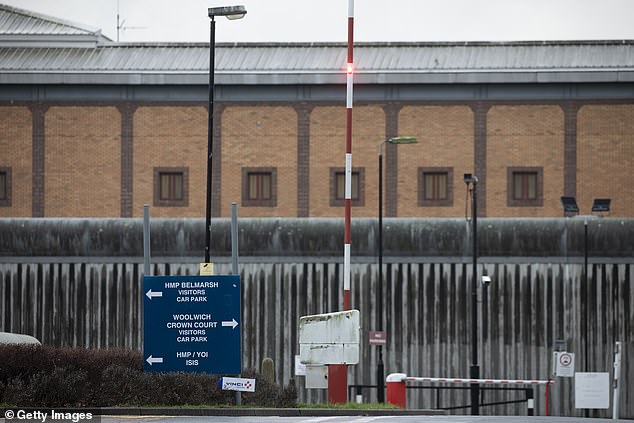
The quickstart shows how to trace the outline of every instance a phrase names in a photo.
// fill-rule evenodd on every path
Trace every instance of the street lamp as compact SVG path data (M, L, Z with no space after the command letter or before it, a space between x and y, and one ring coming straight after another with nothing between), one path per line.
M477 259L478 255L477 246L477 186L478 180L477 176L465 173L464 176L464 181L467 186L468 191L472 185L471 191L472 211L472 252L473 256L472 261L472 297L471 301L472 315L472 337L471 341L472 351L472 363L470 369L470 378L475 379L479 379L480 375L478 360L478 328L477 297ZM471 384L471 415L479 415L479 407L480 397L479 386L477 383Z
M211 225L212 184L213 135L214 131L213 112L215 89L214 81L215 65L215 16L224 16L231 20L240 19L244 17L247 12L244 6L232 6L208 8L208 15L210 19L210 59L209 76L208 99L208 146L207 169L206 213L205 263L210 263Z
M382 295L383 281L382 263L383 259L383 248L382 229L383 225L382 221L383 217L383 145L387 143L392 144L417 144L417 139L412 136L403 136L399 137L393 137L380 143L379 148L379 176L378 223L378 242L379 246L378 257L378 273L377 304L377 330L382 332L383 310L383 299ZM384 366L382 352L382 345L378 345L377 382L377 400L380 404L384 402Z
M578 216L584 218L584 250L583 279L583 306L581 312L584 317L582 329L584 336L584 371L589 372L588 322L589 310L589 291L588 268L588 222L589 218L598 218L594 216ZM561 201L563 208L565 217L578 215L579 211L575 197L567 196L562 196ZM606 213L610 212L611 199L607 198L594 199L591 211L593 212ZM589 417L589 410L586 408L585 417Z

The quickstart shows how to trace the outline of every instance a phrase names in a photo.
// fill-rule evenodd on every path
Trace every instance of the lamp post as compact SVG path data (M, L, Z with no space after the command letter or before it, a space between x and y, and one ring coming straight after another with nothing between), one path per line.
M588 267L588 219L598 217L593 215L591 216L578 216L584 218L584 260L582 276L583 280L583 304L580 312L584 317L581 331L584 338L584 371L589 373L589 348L588 341L589 335L588 331L589 305L589 290ZM573 216L579 214L579 209L575 197L569 196L562 196L561 201L565 217ZM606 213L610 212L611 199L607 198L599 198L594 199L591 212ZM589 417L589 409L585 409L585 417Z
M417 138L410 136L403 136L399 137L393 137L380 143L379 148L378 166L379 178L378 220L378 242L379 246L378 251L378 287L376 291L377 317L377 330L382 332L383 312L383 297L382 293L383 287L383 274L382 270L383 258L383 236L382 238L383 218L383 145L387 143L392 144L413 144L417 143ZM377 380L377 400L380 404L384 402L384 367L382 351L382 345L378 345Z
M479 379L480 374L478 360L478 324L477 301L477 259L478 255L477 248L477 188L478 178L471 174L464 174L464 181L467 186L467 190L472 185L471 193L472 207L472 252L473 256L472 261L472 289L471 293L472 323L472 337L471 341L472 353L472 363L470 367L470 378L475 379ZM471 384L471 415L479 415L479 401L480 403L479 386L477 383Z
M205 245L205 263L210 263L211 225L212 186L213 135L214 131L213 111L215 90L214 80L215 66L215 16L224 16L231 20L240 19L244 17L247 12L244 6L227 6L221 7L208 8L208 15L210 19L210 61L209 76L208 99L208 145L207 168L206 212L206 222L205 226L206 230Z

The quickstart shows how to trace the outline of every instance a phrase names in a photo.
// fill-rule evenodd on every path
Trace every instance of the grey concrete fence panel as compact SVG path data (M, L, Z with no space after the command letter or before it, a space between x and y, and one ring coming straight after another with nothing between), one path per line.
M634 220L600 219L589 220L588 305L584 304L585 297L583 219L480 219L478 228L480 255L478 273L490 275L492 282L487 289L478 288L480 373L487 378L545 379L549 377L554 340L566 340L568 351L575 352L577 370L611 372L614 340L624 342L622 399L633 397L634 339ZM28 334L49 345L95 348L142 348L142 223L140 219L0 219L0 331ZM383 271L384 325L388 343L384 350L386 372L403 372L413 376L466 377L470 363L471 246L469 225L462 219L385 219L385 257ZM265 356L275 360L275 379L284 383L295 378L301 402L319 402L327 399L323 391L304 389L303 377L294 375L294 355L298 353L298 322L301 315L335 311L342 308L343 221L338 219L240 219L241 275L242 279L243 367L258 369ZM362 340L361 363L350 368L349 384L375 384L376 348L368 345L368 330L375 330L378 269L376 262L376 222L370 219L353 220L352 306L361 312ZM204 220L158 219L152 222L153 273L157 275L197 274L204 251ZM230 273L229 222L220 218L213 221L212 252L219 274ZM551 412L569 416L582 416L574 407L574 381L560 378L551 391ZM434 407L438 398L427 390L411 392L407 402L413 407ZM443 406L469 403L468 392L443 390L439 399ZM525 409L517 405L481 408L487 414L523 414ZM486 402L518 398L518 393L484 393ZM621 417L634 418L634 402L621 400ZM536 412L544 414L544 393L541 387L536 394ZM364 401L375 401L376 392L364 391ZM611 411L595 412L597 416L610 417Z

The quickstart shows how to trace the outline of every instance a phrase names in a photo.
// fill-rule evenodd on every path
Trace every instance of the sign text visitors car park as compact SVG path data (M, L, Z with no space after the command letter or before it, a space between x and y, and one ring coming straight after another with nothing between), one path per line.
M240 276L155 276L144 277L143 286L144 316L144 370L152 372L196 372L214 374L239 374L241 370L240 334L241 330L240 311Z

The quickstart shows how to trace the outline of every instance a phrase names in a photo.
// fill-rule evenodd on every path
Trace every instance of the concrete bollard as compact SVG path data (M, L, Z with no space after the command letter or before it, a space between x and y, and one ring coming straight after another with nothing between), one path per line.
M406 384L405 379L408 375L401 373L393 373L388 375L386 379L387 385L387 402L394 405L404 409L406 408Z

